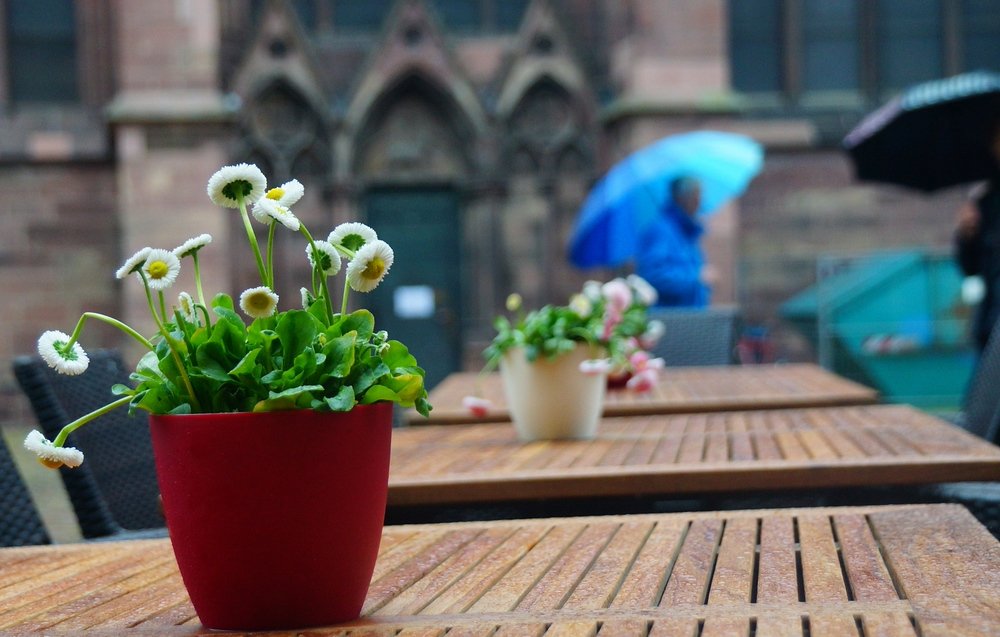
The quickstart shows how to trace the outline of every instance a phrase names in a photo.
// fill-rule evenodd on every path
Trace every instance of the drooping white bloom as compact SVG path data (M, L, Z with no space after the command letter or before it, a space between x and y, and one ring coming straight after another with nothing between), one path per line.
M359 292L368 292L376 288L383 279L393 263L394 255L390 246L382 240L376 240L361 247L347 266L347 278L352 289Z
M319 263L321 272L328 277L336 275L340 270L342 266L341 256L333 245L328 241L314 241L315 247L315 253L311 245L306 244L306 253L309 263L313 268L317 268L317 260Z
M304 187L298 180L294 179L280 186L270 189L264 194L263 198L272 200L285 207L290 207L301 199L304 193Z
M626 382L626 389L639 393L646 393L653 390L657 386L659 377L657 369L652 368L647 368L635 374Z
M612 364L610 360L606 359L592 359L582 361L579 365L579 370L586 375L601 375L608 374L612 368Z
M193 325L199 325L199 319L193 298L186 292L181 292L178 297L178 309L184 320Z
M57 447L42 434L36 430L32 430L26 437L24 441L25 449L37 455L40 462L51 468L57 468L63 465L72 468L80 466L84 459L83 453L74 447Z
M189 239L173 250L174 254L180 259L194 254L212 242L212 235L205 233Z
M475 396L465 396L462 401L463 407L469 411L473 415L480 418L485 417L493 406L492 402L486 399Z
M290 208L281 204L275 200L263 197L253 206L252 213L255 218L262 223L269 224L274 220L279 222L288 229L297 232L300 228L300 223L297 217L291 212Z
M632 274L627 277L627 282L632 288L640 302L647 307L655 304L658 299L658 292L654 287L643 278L635 274Z
M37 345L38 353L47 364L58 372L65 375L78 375L86 371L89 365L89 358L82 346L77 342L73 343L72 347L66 347L70 340L70 336L60 331L54 330L45 331L39 338Z
M377 235L374 229L364 224L356 222L351 222L338 225L329 235L327 241L336 247L343 247L355 253L365 245L373 242L378 239Z
M665 325L662 321L654 319L647 323L646 330L639 338L639 342L641 346L647 349L654 348L666 331Z
M235 165L223 167L210 178L207 187L207 194L213 202L220 206L234 209L239 207L239 194L245 203L256 202L264 193L266 189L266 178L256 165L242 163Z
M262 286L245 290L240 296L239 303L242 310L249 316L253 318L266 318L274 314L279 298L277 294L267 287Z
M123 279L129 275L138 272L144 263L148 254L153 249L149 247L144 247L128 258L116 272L116 279Z
M153 290L163 290L169 288L176 280L180 270L180 262L178 258L172 251L161 249L152 249L148 252L142 268L149 286Z

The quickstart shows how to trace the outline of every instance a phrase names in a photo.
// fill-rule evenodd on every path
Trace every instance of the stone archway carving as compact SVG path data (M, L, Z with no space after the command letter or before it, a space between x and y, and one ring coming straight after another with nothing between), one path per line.
M252 96L245 107L241 124L241 140L246 150L244 154L258 159L265 164L260 167L275 181L283 181L295 176L300 178L307 176L325 181L332 172L330 136L325 120L305 97L288 82L279 78L268 83Z
M398 82L374 102L358 131L353 146L355 152L352 163L353 173L367 181L454 182L465 177L469 172L472 161L468 144L462 141L470 138L473 129L445 93L419 74L410 74Z

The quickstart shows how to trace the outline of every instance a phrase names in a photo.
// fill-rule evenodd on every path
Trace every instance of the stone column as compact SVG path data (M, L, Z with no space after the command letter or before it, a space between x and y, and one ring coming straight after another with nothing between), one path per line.
M118 91L108 110L117 150L117 176L122 237L120 261L145 245L173 249L187 239L205 232L213 235L213 243L199 255L206 296L230 290L232 241L241 237L230 237L232 211L212 205L206 194L207 179L228 160L227 147L235 109L218 88L219 15L216 0L119 0L115 6L120 58ZM124 319L145 333L152 333L153 325L141 287L131 280L123 289ZM179 281L167 294L168 303L175 302L179 291L195 292L190 260L184 261Z

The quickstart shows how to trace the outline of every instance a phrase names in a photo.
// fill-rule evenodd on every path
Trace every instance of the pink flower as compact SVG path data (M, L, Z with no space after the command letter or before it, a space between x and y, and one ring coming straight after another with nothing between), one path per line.
M620 314L624 312L632 303L632 291L629 285L622 279L618 278L608 282L602 286L602 293L608 304L609 309L609 313Z
M635 370L640 371L644 369L651 357L649 353L642 350L634 351L629 358L629 362Z
M609 373L611 370L611 362L606 359L591 359L582 361L579 365L579 370L586 375L601 375Z
M658 372L654 369L645 369L633 375L626 384L626 389L640 393L645 393L650 391L658 384Z
M467 409L471 414L479 418L485 417L493 406L491 401L475 396L465 396L462 401L463 407Z

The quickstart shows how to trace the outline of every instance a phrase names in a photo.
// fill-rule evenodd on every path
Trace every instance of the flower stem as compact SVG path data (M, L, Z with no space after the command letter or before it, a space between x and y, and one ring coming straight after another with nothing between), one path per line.
M273 292L274 288L274 272L273 259L275 232L277 221L273 219L269 225L267 251L267 257L266 266L268 281L265 283Z
M252 227L243 194L241 193L237 195L238 204L245 230L251 247L255 257L260 277L263 285L267 286L268 282L267 273L256 236Z
M350 289L349 283L347 279L345 273L344 290L342 299L341 314L347 315L349 293Z
M99 313L93 312L85 312L79 320L66 346L68 348L76 343L83 329L84 324L88 318L93 318L107 323L123 331L151 351L154 347L152 343L132 328L121 321Z
M202 306L207 307L203 291L202 282L198 257L198 252L197 250L192 253L193 266L195 277L196 289L199 301Z
M333 313L332 308L332 304L325 274L319 271L320 287L328 323L332 323L332 319ZM300 223L300 231L309 243L311 252L316 263L314 267L314 272L318 270L321 266L314 240L304 223Z
M158 290L158 295L160 314L162 321L165 322L167 321L167 317L165 300L165 296L162 290Z
M132 400L132 396L124 396L116 400L83 416L64 426L54 440L53 445L57 447L62 447L65 443L68 435L80 427L94 419L103 415L127 403Z
M140 270L139 274L143 282L149 308L154 319L161 334L165 340L171 353L191 400L192 410L196 412L200 411L200 405L178 351L176 341L172 338L157 314L155 309L151 292L146 278L144 273Z

